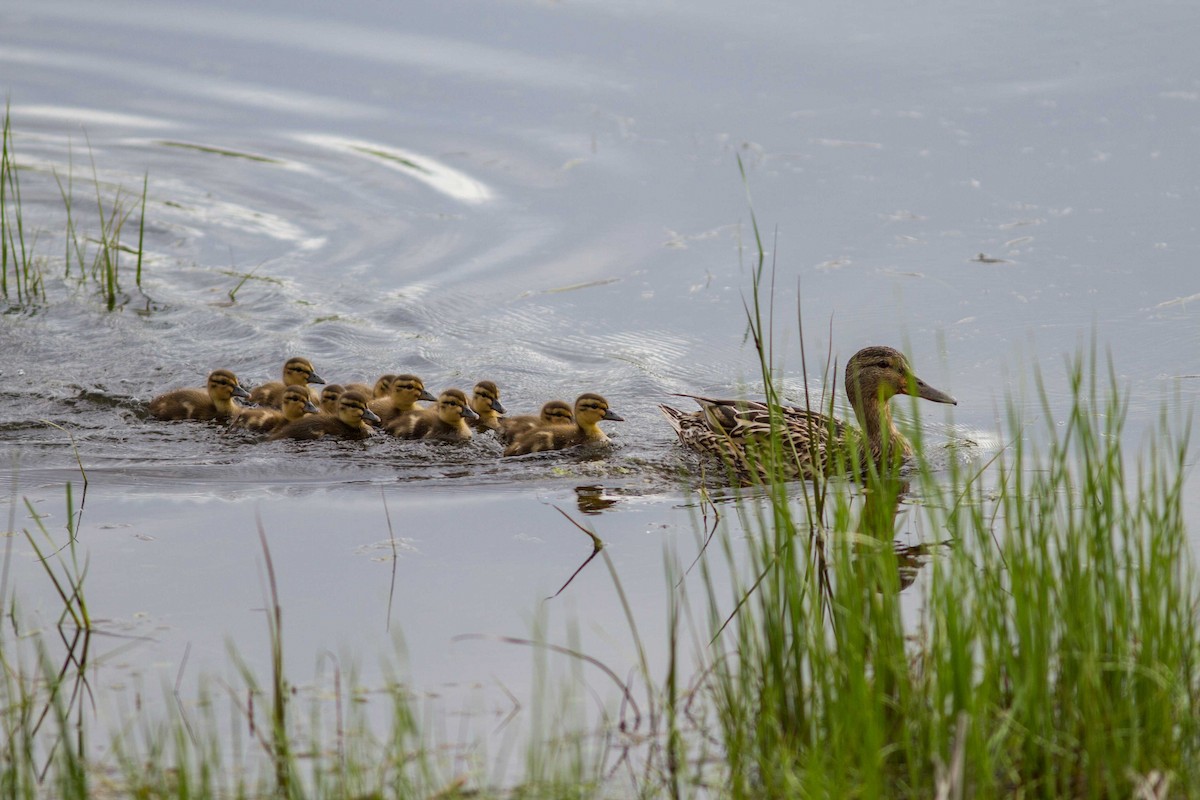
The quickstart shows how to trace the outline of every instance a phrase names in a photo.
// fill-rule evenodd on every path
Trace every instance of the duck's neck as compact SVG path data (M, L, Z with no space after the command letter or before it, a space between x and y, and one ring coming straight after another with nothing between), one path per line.
M232 397L227 398L221 397L215 394L210 394L210 398L216 411L221 414L232 414L235 409L234 403Z
M876 394L865 401L859 400L853 403L856 416L866 440L866 447L873 462L880 468L898 464L912 454L911 445L895 426L887 400L881 398Z
M497 412L489 407L484 411L478 412L478 420L476 424L479 426L494 429L500 428L500 418Z
M577 419L576 424L581 436L585 439L591 441L606 441L608 438L596 421Z

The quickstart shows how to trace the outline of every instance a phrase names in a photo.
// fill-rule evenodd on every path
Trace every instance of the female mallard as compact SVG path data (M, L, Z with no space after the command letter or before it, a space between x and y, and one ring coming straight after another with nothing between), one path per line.
M481 431L492 430L498 430L501 426L501 415L507 413L499 398L499 390L496 384L489 380L479 381L474 387L470 403L471 408L479 417L473 424L476 429Z
M562 425L573 427L574 423L574 417L571 405L561 400L553 400L544 404L538 415L525 415L513 417L507 417L500 420L500 437L506 443L510 443L521 436L537 428L553 425Z
M436 405L413 414L407 414L395 420L387 428L389 432L398 437L412 439L436 439L450 441L464 441L471 438L472 432L468 422L476 419L478 415L471 409L465 393L457 389L447 389L437 398Z
M704 453L717 454L742 482L767 480L773 474L806 479L842 471L866 473L872 464L881 471L893 470L912 454L912 447L894 425L887 401L896 394L910 395L940 403L957 404L954 398L917 378L904 355L891 347L875 346L862 349L851 358L845 369L845 389L862 432L832 417L793 406L770 406L756 401L718 400L693 396L702 409L689 414L665 405L659 405L683 444ZM780 432L784 453L777 459L768 447L773 429Z
M315 373L313 366L307 359L296 357L285 362L282 372L282 381L269 382L254 388L250 394L250 402L260 405L279 409L284 391L288 386L303 386L307 384L324 384L325 380Z
M535 427L517 438L505 449L504 456L520 455L548 450L558 450L578 445L608 442L608 438L598 425L601 420L624 421L622 417L611 410L606 399L598 394L586 393L577 398L574 407L574 426L554 424Z
M319 439L327 436L344 439L364 439L372 435L373 430L366 422L378 422L378 417L368 409L366 396L356 391L346 391L339 396L336 416L321 414L310 415L280 427L268 437L268 442L285 438L305 440Z
M175 390L156 397L149 402L148 410L153 416L162 420L227 420L236 415L240 408L232 401L234 397L247 398L250 394L238 384L238 378L229 370L219 369L209 373L205 389L188 388Z
M369 406L380 418L385 426L406 415L418 413L424 410L423 406L417 405L418 401L436 402L437 398L426 390L422 380L415 375L405 374L393 376L383 376L389 379L387 385L388 395L370 400Z
M287 387L283 394L280 409L260 407L243 409L234 420L231 427L242 428L263 433L269 433L286 424L303 418L307 414L316 413L320 410L313 402L307 385L294 386Z

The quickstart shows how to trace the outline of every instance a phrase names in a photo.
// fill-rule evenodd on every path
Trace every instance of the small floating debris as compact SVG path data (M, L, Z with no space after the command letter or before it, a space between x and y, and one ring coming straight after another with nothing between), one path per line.
M991 257L980 251L975 257L970 260L973 262L987 264L1012 263L1006 259L995 257Z

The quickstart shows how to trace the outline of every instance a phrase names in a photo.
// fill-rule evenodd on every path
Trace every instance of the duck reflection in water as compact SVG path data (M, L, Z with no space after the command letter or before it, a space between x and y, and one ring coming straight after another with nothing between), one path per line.
M909 482L896 479L884 478L877 480L869 480L864 489L864 501L858 529L864 535L855 548L859 558L860 577L869 584L874 584L878 591L904 591L914 583L921 570L936 551L951 546L952 541L906 544L898 538L901 501L909 492ZM867 562L886 558L882 544L891 541L896 563L896 583L892 586L891 579L882 572L870 568Z

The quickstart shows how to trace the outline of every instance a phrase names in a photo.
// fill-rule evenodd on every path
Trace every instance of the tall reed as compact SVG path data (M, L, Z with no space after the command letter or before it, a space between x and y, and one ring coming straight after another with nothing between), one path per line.
M132 197L119 185L111 196L106 196L93 158L92 165L92 182L95 189L95 233L87 233L80 227L79 214L75 206L73 169L69 158L66 178L54 173L65 214L64 228L63 277L68 280L74 276L76 286L94 286L98 291L108 311L114 310L128 302L128 294L122 286L121 274L130 270L123 261L123 255L132 258L133 284L141 292L144 270L148 175L144 176L140 196ZM0 295L21 306L47 301L44 271L48 263L44 256L35 257L33 249L35 237L29 233L22 201L20 181L13 142L10 114L6 108L0 139ZM126 244L125 228L137 211L137 246Z
M1061 407L1040 387L1040 437L1012 402L1007 425L1013 444L990 463L967 470L956 460L936 473L919 458L918 472L902 481L869 469L860 484L836 477L789 483L781 464L793 455L779 431L756 457L778 472L737 502L738 519L749 532L749 573L732 570L732 595L722 596L709 565L707 614L713 635L710 685L729 767L722 792L731 797L1158 797L1165 786L1184 797L1200 793L1200 741L1196 716L1200 638L1194 620L1200 601L1183 515L1190 425L1164 419L1141 451L1130 453L1125 426L1128 403L1112 365L1101 366L1094 350L1070 361L1066 374L1070 397ZM949 545L927 565L920 599L901 594L910 579L894 543L896 514L903 508ZM769 398L777 397L762 272L757 270L746 312ZM736 564L732 542L726 539L727 561Z

